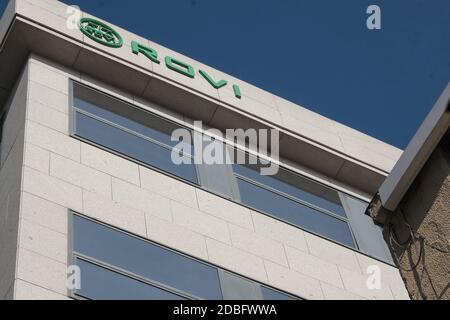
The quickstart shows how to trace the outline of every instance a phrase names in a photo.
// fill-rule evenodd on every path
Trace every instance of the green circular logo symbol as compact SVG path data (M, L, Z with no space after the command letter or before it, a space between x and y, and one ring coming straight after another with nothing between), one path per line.
M113 29L105 24L97 20L89 18L83 18L79 20L78 26L81 32L91 39L101 44L111 47L116 48L120 48L123 44L123 40L121 36Z

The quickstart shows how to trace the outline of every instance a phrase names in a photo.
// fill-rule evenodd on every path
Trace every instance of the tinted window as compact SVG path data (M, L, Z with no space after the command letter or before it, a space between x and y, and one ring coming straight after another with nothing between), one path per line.
M279 292L257 282L190 258L152 243L127 234L123 232L74 214L72 222L73 228L73 251L74 263L81 269L81 289L73 291L77 295L88 299L103 300L130 299L151 300L207 299L211 300L232 299L252 300L259 299L274 299L275 295ZM260 288L264 288L261 295Z
M81 281L81 288L75 293L88 299L99 300L180 300L185 298L171 293L167 291L107 269L81 259L77 259L76 264L80 267Z
M394 264L387 241L385 241L382 227L376 224L370 216L365 214L367 207L367 203L347 195L342 194L342 199L347 211L347 214L351 220L355 238L358 245L359 250L373 257L380 259L389 263Z
M93 118L87 115L76 112L76 134L98 144L121 153L129 157L150 165L178 176L195 183L197 182L197 177L195 165L191 164L184 164L178 165L171 161L171 149L161 146L134 134L123 130L119 128ZM184 157L190 161L189 156Z
M258 300L257 291L260 285L252 281L248 280L234 274L227 272L222 272L221 276L222 288L223 296L225 300Z
M145 136L156 141L159 141L167 145L174 146L179 143L171 140L171 133L178 128L175 124L161 119L146 112L137 109L131 111L134 112L127 117L110 111L105 106L101 107L75 97L74 100L74 106L79 109L117 125L118 126L128 129ZM122 109L132 108L130 106L124 105ZM129 117L133 116L136 120Z
M75 109L75 123L74 127L76 135L144 163L195 183L198 183L196 168L191 159L192 146L184 142L172 141L171 136L173 131L180 127L169 121L160 118L152 114L132 106L126 103L78 84L73 83L74 91L73 105ZM183 149L181 155L185 159L184 164L178 165L171 160L172 148L176 146Z
M244 180L238 179L238 183L240 196L242 202L258 210L265 212L292 224L303 227L313 232L317 233L346 245L354 247L351 232L346 222L340 219L331 216L316 210L290 199Z
M2 147L3 133L3 129L4 123L6 116L5 112L0 118L0 156L1 158L2 151Z
M263 297L264 300L297 300L291 296L268 288L264 286L261 286L261 290Z
M268 176L260 175L259 166L254 166L234 165L233 168L234 172L239 175L245 177L281 192L313 205L344 217L346 216L345 211L340 201L338 193L334 190L321 185L315 182L280 167L278 174L274 176Z
M153 244L107 227L78 216L74 216L74 251L81 254L95 259L164 285L178 289L200 298L216 300L222 299L217 269L211 267Z

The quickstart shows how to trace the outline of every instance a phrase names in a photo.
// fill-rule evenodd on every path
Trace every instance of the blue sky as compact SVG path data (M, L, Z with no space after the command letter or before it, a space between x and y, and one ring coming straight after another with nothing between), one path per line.
M73 0L63 2L79 5L81 9L154 41L342 123L401 148L405 147L440 94L450 80L450 0L339 0L225 0L164 0L154 1L128 0ZM382 30L370 31L366 28L366 9L371 3L380 6L382 17ZM7 1L0 0L2 11Z

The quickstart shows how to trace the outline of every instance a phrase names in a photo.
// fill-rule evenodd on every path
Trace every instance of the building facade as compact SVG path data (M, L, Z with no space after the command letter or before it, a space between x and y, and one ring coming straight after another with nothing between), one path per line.
M82 12L73 24L73 13L64 3L48 0L11 0L0 21L0 96L1 114L0 229L0 299L403 299L410 299L379 227L365 213L368 204L401 155L400 150L363 134L95 17ZM201 147L203 151L216 143L249 159L261 157L280 166L276 175L261 175L259 170L265 164L215 164L195 163L189 148L178 150L178 156L188 161L178 164L173 161L173 150L179 146L170 137L179 128L194 136L199 131L198 120L208 129L216 129L216 137ZM279 157L261 155L245 146L245 141L222 141L219 133L239 129L273 130L279 139L270 142L271 151L279 149Z

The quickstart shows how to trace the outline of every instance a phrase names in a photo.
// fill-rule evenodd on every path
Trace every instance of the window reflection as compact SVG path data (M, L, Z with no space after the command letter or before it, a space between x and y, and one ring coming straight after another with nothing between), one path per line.
M74 95L73 102L75 110L75 134L80 137L122 154L126 156L197 184L198 182L197 171L191 157L191 145L182 144L178 141L171 141L171 133L180 126L144 111L130 106L123 102L76 83L74 83ZM174 146L182 149L181 158L185 159L181 165L174 164L171 157Z

